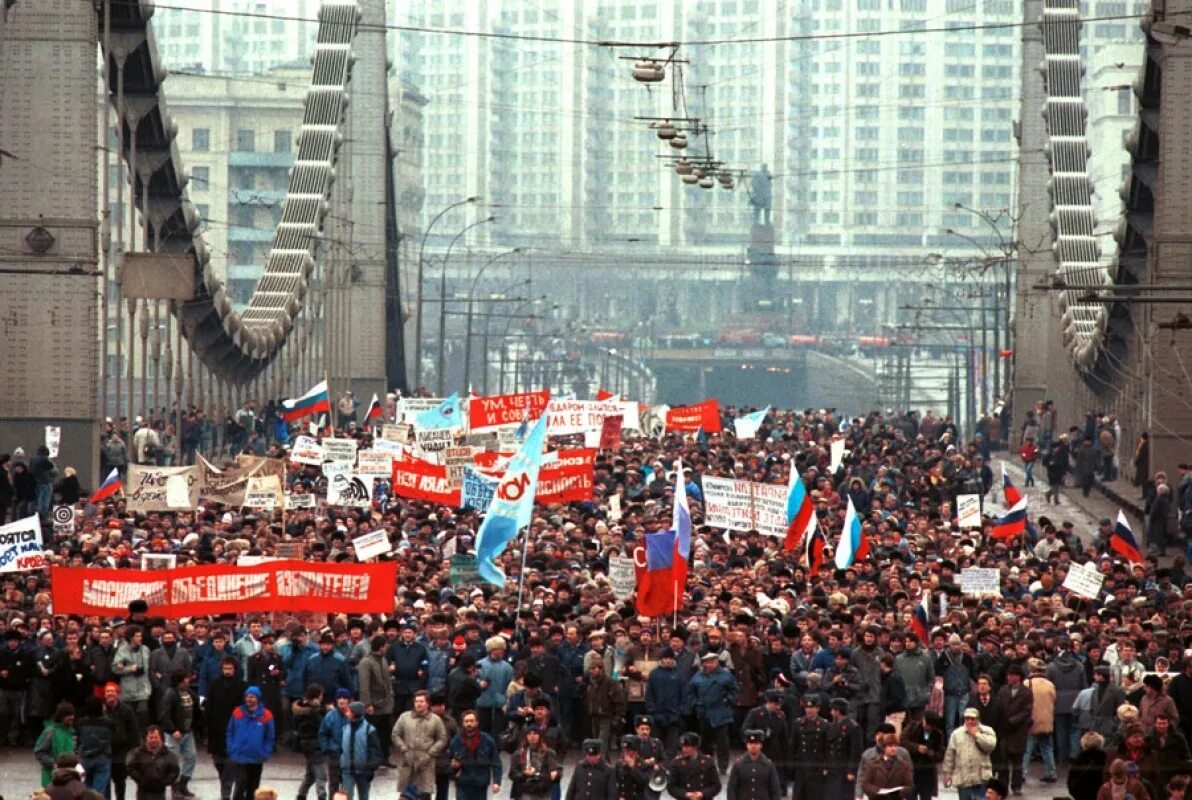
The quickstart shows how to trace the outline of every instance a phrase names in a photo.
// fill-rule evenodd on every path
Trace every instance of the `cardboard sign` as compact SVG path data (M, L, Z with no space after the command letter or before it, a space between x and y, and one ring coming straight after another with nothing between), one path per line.
M47 566L43 550L41 527L39 517L35 514L0 527L0 573L18 572L43 568Z
M619 448L622 440L621 435L624 417L618 414L616 415L605 417L603 421L599 439L599 449L604 450L613 450Z
M189 482L186 476L180 475L169 475L166 481L166 503L170 508L183 509L192 508Z
M400 444L406 444L410 443L413 430L413 425L405 423L396 423L382 425L381 439Z
M390 553L392 548L386 530L382 529L362 534L354 538L352 542L358 561L364 561Z
M176 510L180 508L192 508L197 507L203 485L201 468L197 466L187 467L164 467L130 464L124 486L127 508L131 511L139 513ZM186 501L183 505L171 504L168 494L168 482L171 477L177 477L185 482L186 490ZM174 502L179 503L181 499L176 488Z
M1081 597L1094 600L1099 597L1104 579L1104 574L1091 565L1072 564L1062 587Z
M614 402L592 401L556 398L551 401L546 410L548 417L548 434L552 436L581 434L591 431L601 431L605 418L622 414L622 405Z
M374 479L373 475L347 474L338 474L328 478L327 493L327 504L333 506L360 507L367 507L371 505Z
M339 463L355 464L357 453L357 441L353 439L328 438L323 440L324 458L328 461Z
M177 554L161 553L143 553L141 556L141 571L156 571L172 569L176 567Z
M786 517L786 486L705 476L702 484L704 496L705 524L733 531L756 530L765 535L785 538L787 528Z
M957 514L959 526L962 530L971 529L978 529L982 528L981 513L981 496L976 494L957 495L956 502Z
M1000 570L993 568L965 568L960 571L960 584L963 594L977 596L991 595L996 596L1001 596L1001 579Z
M413 425L418 414L424 411L436 408L444 402L447 398L402 397L398 403L398 412L403 422Z
M51 514L51 519L55 536L73 536L76 529L74 511L72 507L64 505L53 506Z
M491 502L497 486L498 480L483 474L470 466L465 465L460 505L464 508L469 508L479 511L485 511Z
M45 426L45 445L49 451L49 458L58 458L61 437L61 430L60 426Z
M471 447L448 447L443 452L444 462L447 472L448 483L454 488L463 486L464 468L472 463L474 454L478 451Z
M285 509L307 509L314 508L316 504L316 499L314 495L310 494L291 494L286 496L285 505Z
M614 556L609 559L609 571L608 575L614 596L621 600L627 599L636 590L636 578L634 561L632 557L620 556Z
M450 566L449 579L452 586L467 586L479 584L483 581L478 572L476 555L472 554L464 554L456 553L450 557Z
M845 440L841 438L836 438L831 441L830 446L830 460L829 473L833 474L842 466L845 449Z
M427 453L435 453L443 451L454 444L456 431L452 429L416 429L415 434L415 440L418 448Z
M320 465L326 460L323 446L315 439L308 436L299 435L295 439L290 452L290 462L316 466Z
M357 455L357 474L372 475L388 478L392 472L393 453L381 450L372 449L359 451Z
M274 492L270 490L245 491L244 508L254 508L272 511L276 506L277 502L277 498Z
M622 517L622 510L621 495L617 494L608 495L609 513L610 520L619 521Z

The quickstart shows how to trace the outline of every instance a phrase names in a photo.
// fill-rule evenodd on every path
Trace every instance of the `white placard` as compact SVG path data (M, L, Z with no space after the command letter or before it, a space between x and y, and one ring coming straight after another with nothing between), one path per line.
M61 438L61 430L60 426L51 426L47 425L45 428L45 445L49 451L49 457L54 458L58 457Z
M416 429L415 437L418 448L427 453L435 453L440 452L452 446L457 432L455 429Z
M358 451L357 456L357 474L372 475L388 478L392 475L393 463L393 453L382 450L373 449Z
M961 530L972 529L978 529L982 528L981 513L981 496L976 494L957 495L956 503L958 523Z
M765 535L783 538L786 534L786 502L787 486L705 476L703 481L705 524L735 531L757 530Z
M366 507L371 506L374 477L370 475L350 474L342 474L328 477L328 506Z
M621 495L617 494L608 495L609 511L609 516L612 521L620 521L622 517Z
M464 447L450 447L443 450L444 461L447 471L448 484L453 488L462 487L464 476L464 468L472 464L475 453L482 452L482 448Z
M0 573L24 571L47 567L43 551L40 518L35 514L31 516L0 527Z
M396 459L401 457L405 453L406 446L400 443L384 439L374 439L372 450L376 452L384 452L390 454L391 458Z
M379 556L388 554L392 550L387 531L382 529L362 534L351 540L358 560L363 561Z
M1104 575L1092 565L1072 564L1067 576L1062 586L1077 595L1089 599L1095 599L1099 596L1104 579Z
M406 444L410 443L413 426L405 423L398 423L394 424L386 424L382 426L382 433L380 439L399 444Z
M290 451L290 462L318 466L326 460L323 447L315 438L300 435L296 437Z
M830 446L830 465L829 470L830 474L834 474L842 464L845 450L845 442L843 438L838 438L831 441Z
M993 568L967 568L960 571L960 584L962 592L967 595L981 596L990 595L999 596L1001 592L1000 585L1001 581L1000 570Z
M53 526L53 531L56 536L72 536L76 531L74 510L71 506L63 505L53 506L51 514L51 519Z
M274 492L270 490L246 491L244 505L245 508L254 508L268 510L273 510L276 505L276 496Z
M343 476L350 475L353 470L352 464L348 463L334 462L328 461L323 464L321 468L322 474L330 480L338 476Z
M609 578L614 596L621 600L628 598L635 591L636 583L635 563L632 557L614 556L609 559Z
M557 398L553 398L546 410L548 421L548 434L552 436L580 434L593 430L600 432L605 417L624 414L624 404L615 402L581 400Z
M399 399L398 412L403 422L413 425L418 414L424 411L436 408L448 398L435 398L411 397Z
M357 447L357 441L353 439L328 438L323 440L324 457L327 461L350 464L356 463Z
M292 494L286 496L285 505L286 509L301 509L314 508L316 504L316 499L314 495L308 494Z

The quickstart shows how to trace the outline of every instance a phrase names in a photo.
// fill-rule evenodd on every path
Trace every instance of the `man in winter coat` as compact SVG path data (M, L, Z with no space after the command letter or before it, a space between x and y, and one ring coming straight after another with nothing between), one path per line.
M995 767L997 778L1015 791L1020 791L1023 784L1024 775L1020 768L1022 754L1026 751L1027 741L1032 723L1033 695L1022 683L1022 668L1016 664L1011 664L1007 669L1007 684L998 690L994 703L994 714L999 723L998 747L995 756L997 760Z
M343 753L343 731L348 726L351 697L349 690L341 689L336 692L334 706L323 716L318 733L320 747L326 759L328 778L328 796L333 795L341 786L340 764Z
M620 793L618 778L620 774L635 777L641 777L641 770L635 767L628 771L621 763L614 767L608 763L603 756L603 747L597 739L588 739L582 743L583 757L576 767L566 791L565 800L612 800L627 796ZM641 797L644 790L644 785L641 791L629 795Z
M628 707L624 689L619 681L614 681L605 674L604 663L599 660L590 662L588 673L588 683L584 699L584 707L587 713L593 738L600 739L605 752L610 752L611 748L613 720L624 717ZM727 726L732 717L731 706L725 724L727 733Z
M198 691L200 698L206 699L210 684L219 678L222 673L224 657L231 655L227 649L227 634L221 629L217 629L212 635L201 661L197 664L198 678ZM233 662L236 668L234 674L238 677L242 677L240 672L239 659L233 658Z
M846 700L850 706L850 710L855 716L861 698L865 697L867 692L862 676L851 663L852 652L850 648L842 646L835 651L833 666L824 672L822 687L829 700L838 698Z
M1091 730L1100 734L1109 742L1116 740L1120 725L1117 710L1127 699L1122 689L1110 680L1111 668L1103 664L1095 667L1093 674L1094 685L1090 706Z
M320 636L319 651L310 657L305 664L304 672L307 684L317 683L324 688L324 703L329 704L333 702L339 689L351 691L352 682L345 658L335 651L335 636L329 631Z
M500 790L502 765L499 750L495 741L489 734L480 730L478 716L475 711L465 711L460 718L461 729L452 739L449 745L452 767L455 775L456 793L458 800L485 800L489 791L495 796Z
M276 731L273 715L264 705L261 691L258 687L250 685L245 691L243 703L233 713L227 727L227 750L234 783L233 800L253 800L254 793L259 786L264 762L273 754Z
M880 663L884 653L878 645L877 638L879 631L876 627L869 627L861 633L861 646L853 649L851 654L850 663L856 669L862 680L863 689L853 701L857 712L856 718L867 739L871 738L879 722L884 720L885 715L880 709L883 700L884 672L881 668Z
M1054 684L1045 677L1046 666L1041 660L1032 659L1029 664L1032 674L1026 685L1032 696L1032 722L1026 748L1022 761L1022 772L1024 777L1029 770L1029 766L1037 746L1040 751L1045 770L1043 783L1053 783L1057 781L1052 739L1055 728L1054 721L1056 701L1056 690Z
M430 800L430 796L435 789L435 769L437 756L446 749L448 742L445 726L440 718L430 710L430 700L428 692L420 691L413 695L413 709L402 714L392 729L392 742L399 768L397 784L399 791L412 783L417 786L423 800Z
M209 684L204 708L207 734L207 746L219 779L220 800L231 800L234 786L235 770L228 764L227 731L233 714L240 704L247 687L243 680L237 676L239 661L234 655L223 655L220 675Z
M905 705L907 710L925 708L930 698L931 689L935 678L935 667L931 657L922 647L916 634L908 633L904 638L904 650L895 657L895 669L902 678L906 695Z
M679 737L682 730L682 719L687 707L686 684L676 667L676 657L673 650L667 649L661 652L658 666L652 671L646 681L645 700L645 711L652 718L654 732L663 742L668 758L677 754Z
M1056 690L1055 713L1056 759L1060 763L1065 763L1080 752L1079 743L1079 732L1073 712L1073 703L1081 691L1087 687L1088 683L1083 663L1071 652L1069 640L1065 637L1058 641L1059 652L1046 671L1046 676L1053 684Z
M150 677L150 649L144 642L144 631L137 625L130 625L126 630L124 641L117 646L112 668L115 675L120 676L121 690L121 699L133 708L142 727L148 725L150 715L149 702L152 692Z
M562 675L558 704L562 724L569 738L573 741L580 739L578 727L582 702L584 674L583 663L588 647L575 625L569 625L565 630L564 641L555 649L555 654L560 664Z
M701 752L701 738L697 733L686 732L680 738L681 753L669 764L667 791L674 800L691 800L692 793L700 792L701 800L710 800L718 795L721 789L721 781L715 760Z
M280 732L284 733L289 728L286 724L289 709L283 702L283 689L285 682L285 673L283 660L277 651L273 634L266 632L260 635L260 650L247 658L246 679L247 684L257 686L261 690L263 703L273 716Z
M972 681L977 677L975 664L971 656L964 649L964 642L958 634L953 634L949 637L947 647L936 661L936 675L943 678L945 698L945 735L949 736L954 729L961 725L962 713L967 704Z
M381 748L377 732L365 717L365 706L359 702L351 702L348 707L348 717L341 734L340 777L344 792L352 800L354 791L359 800L368 800L372 781L376 771L381 765Z
M429 654L425 645L417 641L415 624L410 621L402 625L397 641L388 646L386 657L393 680L393 713L400 714L412 708L412 699L415 692L426 689L428 679L429 661Z
M0 733L5 733L9 747L14 747L18 745L21 733L22 713L25 697L31 685L33 661L33 655L22 647L23 639L20 631L13 629L5 633L5 645L0 652Z
M476 703L476 708L479 713L482 727L495 736L505 729L504 709L507 703L507 689L514 676L514 669L505 658L507 647L506 640L500 636L492 636L484 643L488 656L479 662L477 674L482 692Z
M166 738L167 747L179 758L180 776L173 793L174 797L183 800L195 797L189 790L189 781L193 776L196 760L196 748L194 731L199 723L199 707L198 698L190 689L190 672L179 672L172 676L171 686L163 691L159 700L158 722Z
M997 744L997 736L993 729L980 724L978 709L968 707L963 713L963 725L950 735L941 768L945 787L956 787L960 800L985 800L985 785L994 775L990 756Z
M307 631L304 627L295 627L291 632L288 639L279 646L278 650L282 658L282 665L285 672L285 681L283 693L287 702L291 704L304 698L307 685L305 667L311 656L318 652L318 647L310 642Z
M112 725L111 785L114 790L113 794L116 800L125 800L125 786L127 775L127 759L129 752L141 742L142 738L135 713L132 708L119 699L120 687L116 682L109 682L103 686L103 701L102 714Z
M161 646L151 652L149 663L149 676L153 691L159 695L171 685L173 676L179 673L191 674L192 670L191 654L178 644L176 632L167 629L161 636Z
M127 760L127 774L137 785L137 800L165 800L166 790L177 782L180 772L178 758L165 747L163 734L160 728L152 724L146 730L143 744L130 753Z
M710 755L715 752L719 769L724 773L729 767L729 727L733 720L733 711L738 691L738 685L731 673L721 665L718 654L714 652L707 652L701 658L701 671L693 676L688 686L688 692L693 710L700 728L700 735L704 754Z
M306 800L309 790L313 785L318 800L327 800L327 772L326 763L319 741L319 730L322 722L323 708L321 703L322 687L316 684L307 688L305 697L293 703L291 707L292 733L297 752L303 756L305 763L304 776L298 790L298 800Z
M790 722L782 706L782 692L776 689L767 689L763 696L764 704L750 711L744 722L745 731L760 731L764 733L763 752L775 764L784 792L789 782L795 767L790 757Z
M731 768L726 782L727 800L780 800L783 796L782 784L777 767L763 752L764 731L750 729L744 733L746 752Z
M825 800L852 800L855 794L856 782L859 777L857 771L863 749L863 732L858 723L848 717L848 703L840 698L832 699L830 708L831 718L825 735L827 774L825 778Z
M79 771L79 759L76 755L68 753L59 756L56 760L51 780L44 788L45 793L53 800L78 800L87 790Z
M368 721L377 730L381 745L383 762L387 766L394 766L390 758L390 745L389 734L393 726L393 716L395 707L394 686L385 652L389 644L384 634L375 634L370 641L370 651L360 662L357 667L360 702L365 705Z

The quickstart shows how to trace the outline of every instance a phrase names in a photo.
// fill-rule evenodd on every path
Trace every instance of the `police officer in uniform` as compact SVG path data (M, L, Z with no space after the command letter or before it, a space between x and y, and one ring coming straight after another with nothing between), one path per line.
M767 736L763 730L748 729L744 731L743 736L746 746L746 752L730 769L727 781L727 800L782 800L782 788L777 769L774 764L762 751Z
M582 746L583 758L577 765L566 793L566 800L616 800L617 783L615 771L604 759L602 742L598 739L585 739Z
M615 766L617 800L646 800L647 796L650 770L643 765L640 754L640 744L639 737L635 735L626 735L621 738L621 758Z
M665 769L667 756L664 745L661 740L652 736L652 719L647 715L641 715L635 718L635 727L638 743L638 752L641 761L641 765L647 776L647 783L655 770ZM660 797L660 793L648 788L645 793L648 800L656 800Z
M764 704L749 711L745 719L742 737L744 741L744 731L761 730L765 735L762 752L772 761L778 771L784 794L790 783L794 764L790 761L790 721L782 707L783 693L777 689L769 689L764 694Z
M863 750L863 733L859 724L848 716L848 701L842 698L833 698L830 703L831 720L826 733L827 763L826 791L823 800L854 800L858 766Z
M700 752L701 740L699 734L688 732L680 736L680 753L671 763L669 772L668 791L674 800L713 800L721 789L721 782L715 759Z
M807 694L804 698L804 715L794 721L791 740L792 746L792 760L797 766L795 772L793 800L823 800L827 768L827 731L829 724L819 713L819 695Z

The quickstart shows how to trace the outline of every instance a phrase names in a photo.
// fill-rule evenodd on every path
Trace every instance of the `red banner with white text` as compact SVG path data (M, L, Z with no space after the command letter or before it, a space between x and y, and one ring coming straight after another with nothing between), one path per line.
M717 433L721 431L720 409L717 400L713 398L694 405L672 408L667 412L665 428L667 432L674 431L697 432L701 427L705 433Z
M396 588L396 562L361 564L343 563L331 564L282 559L247 567L232 565L208 565L155 570L130 570L51 567L52 602L56 614L126 616L129 602L140 598L148 602L150 615L171 618L229 613L314 612L330 609L345 613L392 613Z
M446 466L411 457L393 462L391 490L396 496L456 507L461 504L461 491L459 487L453 488L448 479Z
M534 421L540 417L550 401L550 391L540 391L493 396L473 397L469 403L469 429L473 433L520 425L525 420Z
M545 505L588 501L593 498L594 476L594 461L598 451L594 448L571 448L557 451L555 459L543 464L540 469L535 503ZM474 462L478 468L490 475L499 476L501 468L513 454L507 453L485 452L474 455Z

